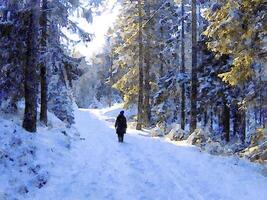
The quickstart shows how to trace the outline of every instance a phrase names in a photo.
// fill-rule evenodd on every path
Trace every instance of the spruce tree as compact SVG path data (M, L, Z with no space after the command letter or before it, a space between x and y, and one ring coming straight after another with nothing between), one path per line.
M36 132L37 114L37 106L38 84L38 45L39 29L40 7L40 0L31 0L29 4L30 8L31 8L30 12L29 25L27 35L27 48L28 48L26 56L27 56L27 61L24 70L24 75L25 79L24 84L25 110L24 115L23 126L27 131L32 132Z

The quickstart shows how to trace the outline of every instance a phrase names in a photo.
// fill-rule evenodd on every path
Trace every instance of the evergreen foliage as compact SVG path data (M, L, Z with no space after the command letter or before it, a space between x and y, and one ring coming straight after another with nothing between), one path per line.
M51 111L62 120L70 124L74 123L73 109L72 106L74 102L71 89L73 80L77 80L83 73L79 67L80 59L74 59L67 54L68 47L63 45L61 41L62 37L72 43L72 41L65 37L61 30L62 27L67 27L76 33L81 35L81 38L85 41L90 41L90 35L86 33L68 18L72 10L76 9L79 5L79 1L66 1L64 2L56 0L50 1L42 0L41 2L29 1L19 2L21 1L0 1L0 45L1 49L0 58L0 84L1 88L0 95L1 110L11 111L15 112L17 108L17 102L27 97L24 121L25 128L30 131L35 132L36 130L35 126L36 122L28 121L31 119L37 119L37 110L28 107L30 102L33 105L41 102L41 107L44 108L43 113L47 109ZM42 95L46 94L40 102L39 85L41 79L42 84L41 91ZM40 17L32 19L32 13L36 13ZM48 101L48 106L43 107L43 105ZM38 76L41 72L41 77Z
M227 72L222 73L219 75L224 81L233 85L237 85L238 83L242 83L250 78L254 75L253 65L255 65L260 57L262 46L262 42L261 42L266 35L266 10L267 6L265 0L239 0L237 1L220 1L205 13L206 19L209 20L209 25L205 31L204 34L209 37L209 41L207 43L208 48L215 52L217 56L228 55L232 57L232 68Z
M237 139L244 142L255 129L260 126L265 126L266 120L263 99L267 97L263 88L266 84L266 76L263 72L266 65L266 47L266 22L266 4L263 0L248 1L244 0L234 1L197 1L194 19L192 17L192 2L187 0L181 1L146 1L142 2L143 31L143 45L145 50L150 50L148 54L144 53L143 63L145 67L148 59L150 66L150 95L149 106L151 106L151 126L169 126L173 123L183 124L182 129L189 131L190 123L193 132L196 126L206 129L228 142ZM127 2L124 6L113 32L115 33L113 49L115 56L113 66L116 70L113 86L121 92L124 98L125 106L137 105L139 88L138 83L139 74L138 69L139 48L138 37L138 4ZM194 33L197 37L196 44L191 44ZM197 20L196 29L191 29L193 21ZM196 121L191 121L192 117L196 117ZM149 13L147 8L148 4L151 9ZM144 107L142 113L147 112ZM196 54L197 58L191 55ZM142 85L145 86L145 79Z

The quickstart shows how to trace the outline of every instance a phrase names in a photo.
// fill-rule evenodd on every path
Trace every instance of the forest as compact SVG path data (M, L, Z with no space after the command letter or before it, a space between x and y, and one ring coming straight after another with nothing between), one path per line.
M138 110L136 128L149 127L158 127L160 133L154 134L167 134L171 128L171 124L178 124L178 129L184 130L178 133L178 138L186 138L198 128L203 129L218 141L237 143L250 143L255 132L263 132L266 124L266 1L188 1L148 1L135 5L127 3L119 17L119 21L111 32L110 37L112 41L110 53L113 63L111 67L112 73L106 75L110 80L112 87L118 90L122 93L125 106L137 105Z
M23 140L42 145L46 137L43 133L57 132L65 137L53 136L51 145L58 140L66 142L68 148L77 141L90 140L92 144L99 142L94 136L90 139L83 135L85 127L94 131L94 123L78 122L84 115L77 113L87 109L96 116L103 115L102 110L111 109L109 113L118 112L118 104L120 110L125 110L129 128L139 134L148 133L149 137L167 139L175 143L186 142L214 155L234 156L264 165L267 174L267 17L267 2L262 0L118 0L0 0L0 170L2 174L12 166L9 154L20 151L18 145L29 150L33 145L27 146ZM8 193L0 190L0 200L3 192L3 199L38 199L38 196L12 196L13 188L8 185ZM133 199L122 195L108 198L96 196L91 198L74 196L70 198L59 197L63 199ZM37 178L42 189L49 179L48 175ZM27 194L30 187L18 189L20 194ZM104 120L113 122L115 115ZM5 180L0 178L0 186L5 185ZM146 199L153 199L151 194L146 194ZM266 176L261 185L267 185ZM17 156L17 162L21 163L21 156ZM219 199L206 196L204 199ZM13 135L17 132L21 132L18 137ZM96 21L106 14L106 18ZM28 155L34 160L36 155ZM14 137L18 139L13 146ZM233 199L242 199L240 195ZM232 199L225 196L221 199ZM193 195L193 199L200 199Z

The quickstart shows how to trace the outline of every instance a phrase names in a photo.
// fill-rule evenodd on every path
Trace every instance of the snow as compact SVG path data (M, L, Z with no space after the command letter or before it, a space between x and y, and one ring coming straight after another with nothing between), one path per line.
M267 178L260 174L261 169L260 165L251 163L245 160L234 157L227 157L215 156L202 152L197 148L188 144L179 142L171 143L160 138L144 137L142 131L129 130L125 137L125 143L118 143L114 128L114 121L110 120L115 118L121 109L119 103L112 108L96 109L81 109L75 111L76 127L80 134L80 139L76 137L67 137L62 134L55 134L64 127L52 127L51 132L43 127L38 134L29 136L37 148L37 158L32 158L44 168L49 174L47 183L41 189L30 190L29 194L21 196L17 199L46 200L52 200L56 199L65 200L146 200L156 199L161 200L174 200L178 199L185 200L214 200L236 200L240 199L245 200L255 199L260 200L265 200L267 195ZM1 175L0 182L0 189L4 184L4 180ZM127 115L133 113L125 111ZM0 173L3 174L2 167ZM35 187L31 185L27 187Z
M137 114L137 107L135 106L129 107L128 109L124 109L123 107L123 103L117 103L112 106L113 107L109 107L98 109L92 109L89 111L93 112L94 115L97 115L98 118L105 121L114 121L114 123L117 116L118 116L119 112L123 110L126 117L127 118L129 118Z
M7 200L34 199L33 195L41 191L43 187L45 187L51 176L50 171L54 166L59 164L58 161L60 157L68 155L71 143L77 135L77 130L66 128L66 125L53 115L48 112L49 120L48 127L43 127L39 125L38 129L38 133L33 134L25 131L21 126L23 112L21 111L15 115L0 113L0 175L0 200Z

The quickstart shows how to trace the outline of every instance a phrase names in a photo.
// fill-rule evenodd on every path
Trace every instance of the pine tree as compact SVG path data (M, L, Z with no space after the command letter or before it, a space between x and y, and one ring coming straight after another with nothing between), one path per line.
M240 83L243 83L248 80L253 76L253 64L258 59L260 59L260 50L263 44L263 43L259 41L263 39L259 36L264 32L266 28L261 22L264 17L266 8L266 3L262 0L244 0L240 1L219 1L210 8L206 13L206 17L210 23L204 34L208 36L210 39L208 46L212 51L216 52L218 57L225 54L233 56L232 63L233 67L227 72L222 73L220 76L224 81L232 85L236 85Z
M30 15L29 26L27 36L27 46L28 48L26 56L27 56L27 60L26 65L24 69L25 83L24 81L25 97L25 111L24 115L23 126L27 131L32 132L36 132L37 112L37 102L38 80L38 43L37 43L39 35L38 33L39 31L40 6L40 0L31 0L30 3L31 10Z
M182 0L181 3L181 64L180 73L183 74L185 73L185 38L185 32L184 28L185 28L184 22L185 18L184 5L184 0ZM180 107L181 105L181 114L180 119L181 129L185 130L185 98L186 100L185 91L185 84L186 83L182 82L181 89L181 102Z
M196 9L197 5L196 4L196 0L192 0L192 44L192 60L191 79L191 97L190 124L190 132L192 132L196 129L197 125L197 80L197 55L197 20Z
M143 105L144 111L143 109L144 115L144 125L148 127L150 124L151 113L150 98L150 93L151 89L150 84L150 79L151 59L151 35L151 24L150 3L149 1L145 1L146 5L145 6L145 15L146 13L148 24L147 22L145 26L146 40L146 46L144 60L144 65L145 63L144 70L144 107Z
M29 15L27 10L19 9L22 6L17 2L9 2L8 4L0 5L0 14L2 18L0 16L0 89L0 102L2 109L8 112L17 112L17 107L16 103L24 96L24 88L23 84L24 80L24 76L23 76L26 59L25 55L27 48L25 42L23 43L20 41L26 41Z
M138 5L139 29L139 34L138 38L139 42L139 78L138 97L138 105L137 122L136 129L139 130L143 129L142 128L143 112L144 105L143 107L143 35L142 31L143 27L142 6L142 1L140 0L138 0Z
M47 101L47 66L46 68L47 63L46 59L47 47L47 38L48 34L47 29L47 20L48 22L47 13L48 6L47 4L47 0L43 0L42 3L42 7L41 24L41 39L40 41L42 57L41 56L40 70L40 74L41 94L41 104L40 117L40 121L44 123L46 126L47 122L47 108L48 110Z

